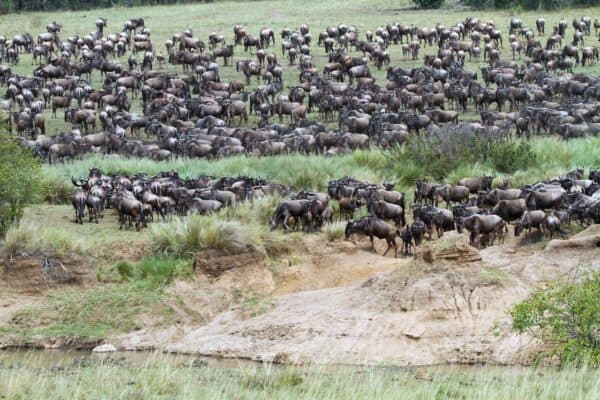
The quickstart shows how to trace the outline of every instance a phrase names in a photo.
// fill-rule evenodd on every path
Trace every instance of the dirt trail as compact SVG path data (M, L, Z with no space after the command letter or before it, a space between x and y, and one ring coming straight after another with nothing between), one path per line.
M511 364L528 362L536 345L528 336L518 336L510 332L506 310L513 304L525 298L536 285L557 279L577 276L584 268L600 269L600 226L594 226L569 240L522 247L514 240L506 245L489 247L480 253L466 245L463 238L450 233L445 240L446 248L439 248L440 243L433 243L421 249L415 261L410 263L402 259L384 258L366 251L362 244L356 248L348 243L335 243L331 252L324 246L310 257L308 263L290 267L282 274L273 278L275 297L262 315L251 317L239 306L217 314L207 324L160 331L143 331L122 337L116 344L123 349L136 349L138 341L166 351L289 363L305 362L367 364L390 362L406 365L423 365L443 363L484 363ZM244 274L242 270L230 272Z

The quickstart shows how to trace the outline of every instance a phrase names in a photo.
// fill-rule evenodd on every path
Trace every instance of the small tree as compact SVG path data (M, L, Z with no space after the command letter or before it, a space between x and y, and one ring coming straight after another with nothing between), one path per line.
M16 221L21 217L23 208L37 200L40 189L41 167L40 163L34 156L30 150L24 148L4 137L0 137L0 237L2 237L10 225Z
M600 365L600 272L596 272L582 282L557 284L545 290L538 291L523 302L513 307L511 311L513 329L519 332L528 332L545 343L551 346L550 356L558 356L562 363L581 363L586 362L596 365Z
M412 1L418 8L431 9L435 9L439 8L444 4L445 0L412 0Z

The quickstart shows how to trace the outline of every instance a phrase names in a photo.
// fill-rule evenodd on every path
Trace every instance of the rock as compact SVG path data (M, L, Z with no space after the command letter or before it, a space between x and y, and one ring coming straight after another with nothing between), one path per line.
M98 353L103 353L116 352L117 350L116 346L115 346L111 344L105 344L97 346L91 350L93 351L91 352Z

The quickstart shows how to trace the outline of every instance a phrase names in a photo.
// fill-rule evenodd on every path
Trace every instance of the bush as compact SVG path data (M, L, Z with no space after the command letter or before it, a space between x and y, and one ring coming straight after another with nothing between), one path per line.
M10 226L21 218L24 207L35 202L39 196L40 186L41 166L39 161L35 158L30 150L23 148L17 144L4 138L0 138L0 237L2 237Z
M538 291L523 302L513 307L511 311L513 329L519 332L528 332L550 346L551 350L546 356L557 356L563 364L570 363L578 364L589 363L600 366L600 272L595 272L581 282L556 284L547 289Z
M444 0L412 0L412 1L417 7L427 9L435 9L439 8L444 4Z
M491 148L489 155L489 162L493 168L497 171L505 173L512 173L536 165L538 161L536 153L534 152L530 143L525 141L518 141L516 142L501 142Z
M421 176L426 175L438 180L444 179L456 169L462 166L480 164L501 172L511 173L523 168L534 166L537 162L537 158L529 143L512 139L508 128L493 130L488 128L482 129L474 129L464 122L463 124L447 125L424 135L411 137L405 146L397 146L385 151L392 168L394 164L413 165L410 176Z

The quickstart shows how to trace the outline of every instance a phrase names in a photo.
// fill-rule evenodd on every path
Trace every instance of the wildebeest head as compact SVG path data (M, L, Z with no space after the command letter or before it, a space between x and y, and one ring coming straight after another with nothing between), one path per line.
M462 217L458 217L455 222L456 226L456 229L458 233L462 233L463 232L464 224L464 218Z
M345 230L345 239L348 239L352 234L356 232L356 222L352 220L349 220L346 225Z

